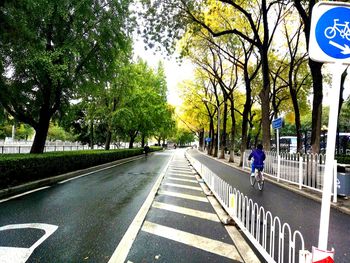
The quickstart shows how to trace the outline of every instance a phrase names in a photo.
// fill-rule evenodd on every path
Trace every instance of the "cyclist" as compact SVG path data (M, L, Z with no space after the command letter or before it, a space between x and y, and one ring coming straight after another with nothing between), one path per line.
M150 152L150 148L147 143L144 147L144 152L146 157L147 157L149 152Z
M251 175L252 177L255 176L255 169L257 169L261 172L263 170L264 166L264 161L266 157L264 152L263 150L263 146L262 144L258 144L256 149L254 149L251 153L248 158L249 162L253 157L253 161L251 166L252 170L251 171Z

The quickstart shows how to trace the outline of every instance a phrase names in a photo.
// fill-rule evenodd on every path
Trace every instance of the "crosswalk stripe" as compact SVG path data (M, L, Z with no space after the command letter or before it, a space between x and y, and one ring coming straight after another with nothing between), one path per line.
M216 222L220 222L220 221L216 214L212 213L205 212L188 208L172 205L160 202L155 201L154 203L153 201L152 207L169 211L186 215L195 217L212 221Z
M159 236L194 247L215 254L235 260L240 261L241 259L235 247L232 245L219 241L196 235L187 232L164 226L147 221L145 221L142 228L141 227L142 231Z
M161 195L165 195L174 197L178 197L180 198L192 200L196 201L205 202L207 203L208 202L207 198L203 197L202 197L191 195L179 193L168 191L163 191L161 190L157 192L159 193L157 194Z
M170 183L164 183L164 185L177 187L180 188L189 189L198 191L202 191L202 188L201 187L189 186L180 184Z
M197 180L185 179L178 178L172 177L166 177L166 179L174 180L178 181L187 182L194 183L198 183L198 181Z

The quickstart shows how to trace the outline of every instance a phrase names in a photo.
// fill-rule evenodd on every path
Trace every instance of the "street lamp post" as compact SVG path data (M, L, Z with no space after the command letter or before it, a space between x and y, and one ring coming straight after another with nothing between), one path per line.
M220 143L220 107L217 105L213 103L207 99L206 98L202 98L202 101L205 103L209 103L216 107L217 109L218 115L217 119L218 117L217 126L217 156L219 159Z

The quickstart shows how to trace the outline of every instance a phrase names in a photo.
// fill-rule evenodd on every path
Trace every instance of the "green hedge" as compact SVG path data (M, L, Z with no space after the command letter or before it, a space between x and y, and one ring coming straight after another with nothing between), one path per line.
M335 158L339 164L350 164L350 155L336 155Z
M2 189L17 185L66 173L110 162L125 158L139 155L143 153L143 148L136 148L134 149L127 149L111 150L107 151L103 150L95 150L56 152L51 152L40 154L16 154L0 155L0 189ZM161 147L151 147L151 151L154 151L162 149Z

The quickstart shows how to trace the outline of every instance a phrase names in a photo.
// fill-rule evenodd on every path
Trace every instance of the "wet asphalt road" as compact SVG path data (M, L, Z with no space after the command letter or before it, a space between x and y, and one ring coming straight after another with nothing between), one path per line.
M264 207L266 211L270 211L273 216L278 216L281 220L282 224L287 222L291 227L292 231L299 230L303 235L306 249L311 251L313 245L317 247L318 241L319 225L321 204L280 187L272 183L265 181L264 191L261 192L251 187L249 181L248 173L241 171L218 162L209 157L201 154L193 150L190 152L192 156L200 161L216 174L231 185L260 205ZM350 216L342 213L335 209L331 209L328 248L335 248L335 262L340 263L346 263L350 262Z
M12 224L39 223L49 224L57 226L57 230L35 249L27 262L108 262L116 247L139 210L159 175L173 154L170 150L162 153L156 153L146 159L137 160L61 184L57 184L49 188L4 202L0 203L0 227L4 227ZM0 247L24 247L28 248L39 238L43 235L44 231L30 228L25 228L21 230L9 230L0 232Z
M125 262L131 263L147 263L151 262L164 263L202 263L207 262L216 263L243 262L242 258L224 226L220 221L195 177L196 173L193 171L188 162L184 157L184 149L178 149L166 172L157 194L141 228L129 252Z

